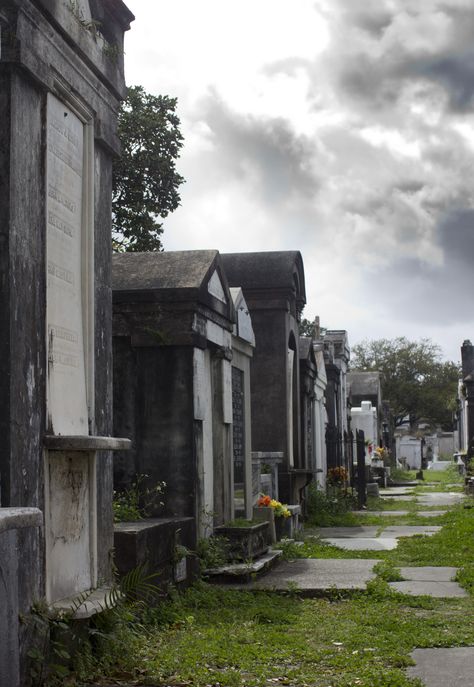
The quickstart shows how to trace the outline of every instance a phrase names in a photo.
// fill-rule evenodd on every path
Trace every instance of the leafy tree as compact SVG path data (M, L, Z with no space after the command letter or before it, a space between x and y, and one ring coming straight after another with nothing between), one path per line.
M162 249L160 237L163 230L158 218L164 218L179 206L180 200L178 189L184 178L176 172L175 163L184 141L179 129L180 121L175 112L177 100L166 96L154 96L145 92L141 86L129 87L119 115L118 132L122 147L122 156L115 163L113 173L113 248L119 251L154 251Z
M312 337L315 335L315 322L307 319L308 318L302 318L299 324L299 336ZM319 330L320 336L324 336L326 332L326 328L320 327Z
M383 397L389 402L394 418L395 426L399 426L408 418L412 427L422 420L434 426L440 425L444 430L451 430L453 413L460 370L456 363L449 361L442 361L440 347L426 338L417 342L409 341L404 336L392 340L384 339L365 341L353 346L351 353L351 370L380 371Z

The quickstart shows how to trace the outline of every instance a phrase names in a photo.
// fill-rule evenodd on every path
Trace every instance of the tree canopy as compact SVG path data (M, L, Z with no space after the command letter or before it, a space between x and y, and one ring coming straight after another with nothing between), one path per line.
M372 371L380 370L383 398L389 402L396 426L401 425L408 418L412 427L422 420L434 427L438 425L445 430L452 429L454 406L460 374L459 366L455 362L442 360L440 347L428 339L417 341L410 341L404 337L399 337L392 340L382 339L361 342L351 348L351 370Z
M307 337L314 337L316 332L316 324L314 320L310 320L304 317L303 317L299 324L299 335ZM323 337L326 332L326 328L323 327L319 327L319 335Z
M113 216L113 227L112 232L114 249L121 251L154 251L163 249L160 238L163 230L159 219L165 217L179 206L180 200L178 189L185 179L176 171L175 164L184 141L179 129L180 121L175 113L177 100L166 96L156 96L146 93L141 86L129 87L119 115L118 132L122 148L121 156L114 165L112 206Z

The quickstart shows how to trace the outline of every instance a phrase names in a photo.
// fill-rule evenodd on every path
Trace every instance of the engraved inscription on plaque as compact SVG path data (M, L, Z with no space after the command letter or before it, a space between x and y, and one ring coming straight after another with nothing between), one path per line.
M234 511L236 515L245 515L245 499L244 494L245 472L245 431L244 414L245 410L244 401L244 374L242 370L232 366L232 407L233 441L234 481Z
M48 95L47 116L47 196L46 200L47 236L47 312L48 386L48 416L49 430L57 434L88 434L88 417L86 376L83 291L84 267L83 247L84 125L72 111L53 95Z

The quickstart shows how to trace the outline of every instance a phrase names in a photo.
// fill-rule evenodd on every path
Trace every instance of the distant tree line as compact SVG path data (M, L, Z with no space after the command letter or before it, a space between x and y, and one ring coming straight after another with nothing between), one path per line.
M405 336L392 339L381 339L361 342L351 348L351 370L370 371L380 371L383 397L389 402L395 426L400 426L408 419L411 427L415 427L419 422L426 422L434 428L439 426L446 431L452 431L460 370L459 365L451 361L442 361L440 346L427 339L416 341L409 341Z

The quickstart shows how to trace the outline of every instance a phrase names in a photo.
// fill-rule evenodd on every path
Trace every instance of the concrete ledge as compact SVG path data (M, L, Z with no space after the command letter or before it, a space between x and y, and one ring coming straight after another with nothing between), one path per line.
M130 450L131 446L131 440L124 438L98 436L50 435L44 435L44 445L48 450L55 451L88 451L111 450L115 451L126 450Z
M85 620L113 606L112 602L111 587L102 587L89 591L60 600L50 605L50 610L54 613L72 613L72 617L76 620ZM85 600L81 602L82 595Z
M282 461L284 457L284 452L259 451L257 452L252 452L251 454L252 460L263 460L261 459L269 460L273 460Z
M40 527L43 523L43 518L42 511L36 508L16 507L11 508L0 508L0 533L9 530L31 527Z

